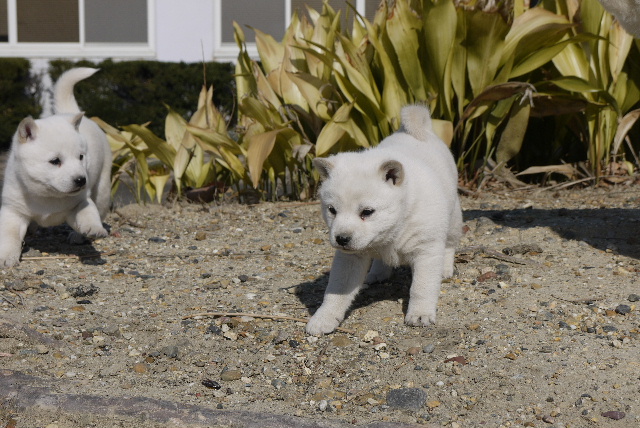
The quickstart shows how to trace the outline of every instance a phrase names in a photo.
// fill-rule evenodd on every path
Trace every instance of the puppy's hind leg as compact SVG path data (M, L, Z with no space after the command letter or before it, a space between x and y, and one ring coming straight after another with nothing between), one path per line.
M367 275L365 280L365 284L372 284L384 281L388 279L391 275L393 271L392 267L385 264L382 260L378 259L374 259L370 269Z
M457 198L456 203L451 216L449 228L446 240L443 270L443 277L446 278L453 276L455 267L455 250L458 245L463 232L463 225L462 214L459 201Z
M371 263L371 258L355 254L347 254L338 250L335 254L330 274L329 281L322 304L309 321L306 327L307 334L320 335L333 332L340 324L356 295L362 287L367 271Z

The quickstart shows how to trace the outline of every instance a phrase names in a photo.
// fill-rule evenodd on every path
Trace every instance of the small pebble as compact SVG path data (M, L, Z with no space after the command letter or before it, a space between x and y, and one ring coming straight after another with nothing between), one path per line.
M407 349L407 355L414 356L418 354L421 350L419 347L411 347Z
M279 390L286 386L286 384L283 380L279 379L273 379L271 383L272 386Z
M463 356L453 356L455 357L448 358L444 360L444 363L453 362L457 363L461 365L466 365L467 363L467 361L465 357Z
M74 287L67 287L66 290L69 294L75 298L85 297L90 296L95 294L99 291L98 287L92 284L87 285L82 285Z
M169 358L176 359L179 357L179 350L177 346L166 346L160 350L160 352Z
M628 299L629 302L635 302L640 301L640 295L636 294L630 294L627 299Z
M210 389L214 389L217 390L221 389L221 385L217 382L213 380L209 379L205 379L201 381L202 385Z
M336 346L337 347L347 347L352 345L353 343L347 336L343 335L334 335L331 340L332 345Z
M624 418L626 416L625 412L619 411L609 411L601 413L601 416L604 417L615 420L619 420Z
M391 390L387 393L387 404L391 407L405 409L418 410L426 404L427 394L422 388L399 388Z
M226 381L230 381L239 380L242 376L242 374L240 370L224 370L221 374L221 380Z
M133 365L133 371L136 373L143 374L141 373L146 373L147 371L148 366L144 363L137 363Z
M428 354L432 353L435 349L435 345L433 344L429 344L424 346L423 346L422 350L423 352Z
M620 304L622 305L618 305L615 309L615 312L622 315L625 315L631 312L631 307L628 305Z

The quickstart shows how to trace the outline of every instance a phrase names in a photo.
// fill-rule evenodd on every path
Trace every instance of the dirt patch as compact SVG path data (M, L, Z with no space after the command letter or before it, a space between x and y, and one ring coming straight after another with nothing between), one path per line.
M456 427L591 426L627 427L640 424L639 266L640 187L556 192L496 192L476 198L462 197L466 230L457 258L457 274L443 286L436 326L425 328L406 327L403 322L411 276L406 268L397 269L390 282L369 287L358 298L342 327L347 330L319 338L306 336L302 321L320 305L333 255L317 204L209 205L125 206L110 215L111 235L90 245L72 246L65 244L66 228L45 229L26 239L27 251L20 266L0 272L0 427L164 426L267 427L411 426L425 424Z

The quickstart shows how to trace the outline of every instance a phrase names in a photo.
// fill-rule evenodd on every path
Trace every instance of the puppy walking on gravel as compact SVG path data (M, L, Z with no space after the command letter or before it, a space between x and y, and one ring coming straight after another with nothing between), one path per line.
M90 238L104 237L108 234L102 224L110 205L111 150L105 135L96 123L84 117L77 104L73 92L76 83L94 74L98 70L90 68L78 68L67 71L59 78L54 89L55 115L35 121L31 116L22 120L14 136L5 172L0 213L0 267L11 267L19 262L23 238L31 223L46 227L67 223L79 234L70 236L71 242L82 242L84 236Z
M318 158L313 162L323 181L319 191L324 218L330 230L330 243L336 250L323 303L310 320L306 328L308 334L319 335L332 332L338 327L363 284L382 281L389 277L394 266L411 265L413 277L405 322L410 325L424 326L435 322L437 305L442 277L451 277L454 271L454 252L462 233L462 216L457 191L457 172L454 160L448 148L432 131L430 112L426 107L415 105L402 108L402 129L385 139L375 148L361 152L340 154L326 158Z

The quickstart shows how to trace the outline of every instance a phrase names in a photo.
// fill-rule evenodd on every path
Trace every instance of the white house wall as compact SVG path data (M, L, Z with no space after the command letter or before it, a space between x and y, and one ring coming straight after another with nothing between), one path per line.
M156 4L155 28L156 34L156 59L160 61L173 61L194 62L209 61L213 60L214 44L214 3L210 0L155 0Z

